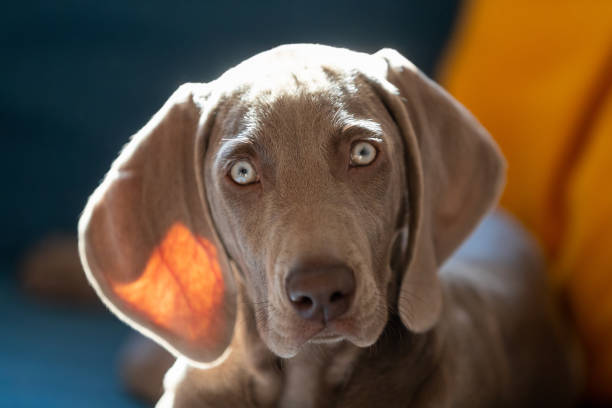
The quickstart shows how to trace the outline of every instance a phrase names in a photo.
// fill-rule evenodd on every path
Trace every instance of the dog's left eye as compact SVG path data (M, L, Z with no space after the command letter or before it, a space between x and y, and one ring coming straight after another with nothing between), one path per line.
M376 157L377 153L377 149L370 143L363 141L354 144L351 150L351 164L354 166L364 166L368 165L372 163Z
M232 165L230 172L230 175L233 181L241 185L245 185L253 183L257 181L257 174L254 168L250 162L245 160L241 160Z

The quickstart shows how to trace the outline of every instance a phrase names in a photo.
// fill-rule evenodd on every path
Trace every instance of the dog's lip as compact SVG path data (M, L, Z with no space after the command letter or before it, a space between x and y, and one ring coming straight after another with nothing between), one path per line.
M338 342L344 340L344 336L340 334L326 326L320 331L309 339L308 342L317 344L322 343L333 343Z
M306 341L334 341L340 339L345 339L351 336L351 333L354 328L354 321L349 315L329 322L321 322L318 330L314 331L310 336L307 336Z
M300 326L289 332L285 331L283 336L288 342L285 344L291 344L291 349L296 351L307 344L317 344L321 345L338 343L342 341L349 341L352 343L359 342L359 336L355 333L356 323L353 316L349 315L328 322L318 321L308 321L300 320Z

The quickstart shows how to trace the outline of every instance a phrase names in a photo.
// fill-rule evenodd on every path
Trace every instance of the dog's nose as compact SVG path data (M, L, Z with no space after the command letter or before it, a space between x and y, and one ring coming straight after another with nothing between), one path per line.
M287 294L292 305L303 319L328 322L342 315L349 309L355 288L355 282L352 269L344 265L333 264L329 265L317 263L313 264L301 264L291 269L287 276L286 283Z

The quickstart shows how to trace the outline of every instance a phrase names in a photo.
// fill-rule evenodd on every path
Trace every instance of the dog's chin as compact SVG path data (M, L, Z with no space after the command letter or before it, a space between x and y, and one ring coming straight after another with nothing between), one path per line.
M373 345L379 338L387 322L386 315L384 319L371 319L367 321L351 318L342 318L326 324L314 322L294 321L287 324L269 324L269 322L258 322L258 328L263 341L273 353L282 358L291 358L298 354L303 347L309 344L324 345L333 345L346 341L363 348ZM275 330L275 327L283 327L285 330Z

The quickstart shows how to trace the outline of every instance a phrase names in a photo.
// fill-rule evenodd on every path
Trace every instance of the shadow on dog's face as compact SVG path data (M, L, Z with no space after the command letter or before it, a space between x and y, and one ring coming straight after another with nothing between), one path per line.
M257 326L261 336L272 351L283 357L294 356L304 342L323 343L347 340L359 346L369 346L377 340L387 321L387 289L392 277L389 265L392 245L397 228L404 181L403 149L397 128L381 101L364 81L354 76L329 78L324 69L309 69L263 79L254 86L243 86L223 103L215 119L206 157L205 172L212 217L229 254L237 263L256 317Z

